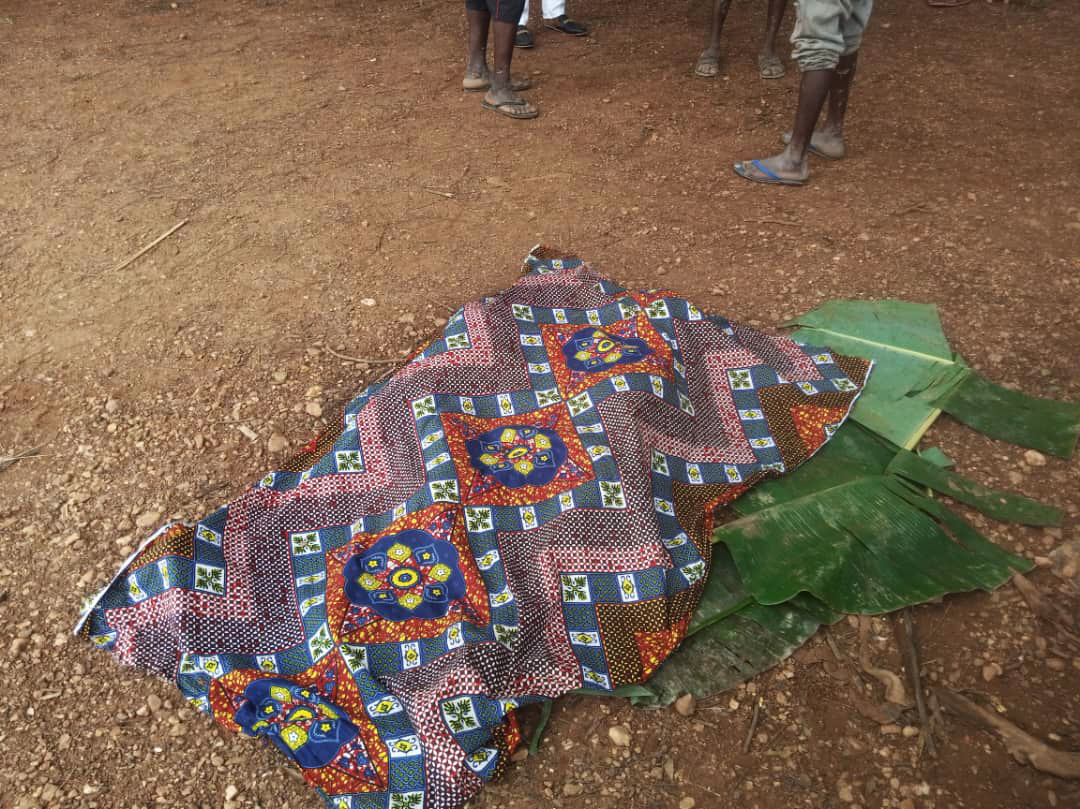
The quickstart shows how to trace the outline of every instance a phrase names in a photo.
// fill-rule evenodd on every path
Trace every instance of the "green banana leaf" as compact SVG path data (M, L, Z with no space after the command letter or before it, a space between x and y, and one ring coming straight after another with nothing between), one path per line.
M807 590L834 610L850 613L881 613L940 597L949 592L996 588L1009 577L1011 568L1026 570L1031 563L1005 552L896 471L891 465L898 451L857 423L840 430L812 463L737 500L733 509L743 516L716 529L715 539L728 546L747 591L761 604L779 604ZM905 468L917 468L928 480L941 470L909 453L903 453ZM1039 505L1021 498L1015 508L1030 517Z
M715 529L712 571L685 641L649 682L625 694L636 704L663 705L685 692L703 697L731 687L784 660L822 625L835 622L844 613L879 613L936 598L948 592L994 588L1005 582L1014 570L1029 570L1030 562L1000 549L941 503L926 496L922 487L932 488L994 516L1034 524L1048 524L1060 520L1062 512L1019 495L991 490L941 467L944 455L931 453L931 461L900 449L858 424L849 421L813 459L789 475L759 485L731 505L735 518Z
M801 326L792 336L802 342L828 347L837 352L873 359L876 363L870 382L852 413L852 418L899 446L911 450L942 410L987 435L1062 457L1070 457L1080 436L1080 404L1036 398L996 385L973 371L950 347L944 335L935 306L908 302L835 300L797 318L788 325Z

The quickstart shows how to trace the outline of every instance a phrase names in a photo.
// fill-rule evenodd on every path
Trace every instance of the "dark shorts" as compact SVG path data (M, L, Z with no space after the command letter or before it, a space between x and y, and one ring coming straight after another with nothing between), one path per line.
M501 22L511 22L517 24L523 9L525 0L465 0L466 11L488 11L494 20Z

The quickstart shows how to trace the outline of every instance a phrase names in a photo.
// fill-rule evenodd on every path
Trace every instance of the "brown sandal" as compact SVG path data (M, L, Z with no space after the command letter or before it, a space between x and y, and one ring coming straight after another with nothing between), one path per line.
M471 73L467 71L463 79L462 87L465 92L477 92L489 89L491 85L490 76L490 71L485 70L483 74L479 74ZM530 80L526 78L521 78L517 79L511 78L511 91L518 92L530 89L532 85Z
M536 118L539 114L538 109L526 100L520 98L512 100L500 102L489 102L486 98L481 101L482 107L514 119L531 119Z

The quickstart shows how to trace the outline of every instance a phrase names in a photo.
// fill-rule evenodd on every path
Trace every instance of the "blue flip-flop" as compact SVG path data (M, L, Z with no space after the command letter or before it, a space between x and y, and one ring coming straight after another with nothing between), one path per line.
M748 173L745 162L734 163L734 169L735 173L747 180L764 184L774 184L790 186L804 186L807 181L780 177L772 171L759 160L755 159L750 161L750 165L766 176L753 176Z

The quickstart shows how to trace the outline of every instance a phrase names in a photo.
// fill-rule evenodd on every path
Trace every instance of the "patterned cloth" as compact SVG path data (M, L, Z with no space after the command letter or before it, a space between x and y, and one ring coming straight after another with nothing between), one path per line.
M233 730L267 738L295 763L334 809L435 809L457 806L503 769L519 739L514 709L583 687L601 692L646 679L680 642L709 572L712 511L768 475L780 474L809 457L844 421L869 372L869 363L756 332L703 312L670 292L627 292L578 261L528 257L529 272L503 294L470 303L452 317L444 333L383 383L367 389L345 408L340 424L228 505L193 525L167 525L145 543L87 609L78 631L123 661L173 679L190 702Z

